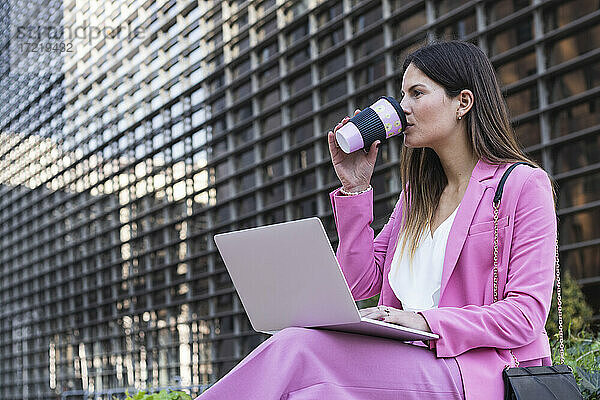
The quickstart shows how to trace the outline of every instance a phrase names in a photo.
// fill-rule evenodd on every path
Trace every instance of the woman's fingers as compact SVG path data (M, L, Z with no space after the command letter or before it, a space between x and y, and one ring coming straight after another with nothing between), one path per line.
M352 118L348 116L345 117L336 125L337 130L338 129L346 123ZM356 111L355 109L354 115L357 115L360 111L358 108ZM334 127L334 131L335 133L335 129Z
M335 126L333 131L334 133L344 125L345 125L350 118L348 117L346 117L339 123Z
M328 142L330 151L331 151L333 146L333 141L334 143L335 139L334 135L332 131L329 131L327 135L328 137Z
M386 306L380 306L376 307L366 308L361 310L361 317L369 318L403 326L410 328L431 332L431 330L427 322L423 316L415 312L402 310ZM389 314L385 310L389 310Z
M373 319L382 318L387 315L383 308L373 307L368 307L370 308L366 308L359 310L361 317L369 318ZM392 309L388 307L390 310Z
M379 144L380 146L380 140L375 140L377 141L373 142L367 155L366 155L371 164L375 165L377 159Z
M348 116L346 116L338 123L334 129L334 133L335 132L344 125L350 120L350 117ZM356 116L356 113L355 114Z
M363 315L360 317L366 318L378 320L383 320L387 315L387 314L380 312L376 312L378 313L371 313L364 315Z
M375 306L377 307L369 307L358 310L361 312L372 312L376 310L379 310L379 307Z
M347 116L346 115L333 129L333 130L328 133L329 140L334 142L336 147L339 148L339 144L338 144L336 139L335 138L335 133L351 119L351 117ZM356 109L353 115L357 115L360 111L360 109Z
M335 134L331 131L329 131L328 134L328 141L330 145L330 150L332 147L333 146L339 148L339 145L335 137Z

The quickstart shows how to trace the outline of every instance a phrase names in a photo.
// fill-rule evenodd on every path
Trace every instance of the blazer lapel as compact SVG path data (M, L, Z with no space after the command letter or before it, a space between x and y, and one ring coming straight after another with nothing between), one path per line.
M477 163L473 171L463 198L458 207L457 213L450 230L447 242L442 272L439 301L441 305L445 289L452 273L456 265L466 239L470 225L487 186L482 182L494 176L498 166L490 164L480 159Z

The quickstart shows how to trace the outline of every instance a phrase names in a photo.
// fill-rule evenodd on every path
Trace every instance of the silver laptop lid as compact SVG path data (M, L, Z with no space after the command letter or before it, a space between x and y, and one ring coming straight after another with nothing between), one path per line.
M255 330L261 332L273 332L292 326L306 327L359 322L361 318L344 276L340 268L324 228L318 217L304 219L214 235L214 239L252 325Z

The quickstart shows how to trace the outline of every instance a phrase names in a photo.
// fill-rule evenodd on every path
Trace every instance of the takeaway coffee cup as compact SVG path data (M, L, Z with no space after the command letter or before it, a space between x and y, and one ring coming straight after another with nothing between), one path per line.
M369 149L373 142L377 140L383 141L395 135L403 134L407 126L406 117L400 105L396 99L388 96L382 96L372 105L366 108L352 118L336 132L336 139L341 149L346 153L351 153L360 149Z

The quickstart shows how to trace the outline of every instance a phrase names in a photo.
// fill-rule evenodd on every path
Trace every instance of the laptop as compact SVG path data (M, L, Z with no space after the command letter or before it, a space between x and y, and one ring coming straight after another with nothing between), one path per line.
M430 340L440 338L437 334L372 319L361 316L320 219L314 217L214 235L214 239L254 330L261 333L273 334L287 327L304 327L362 334L406 341Z

